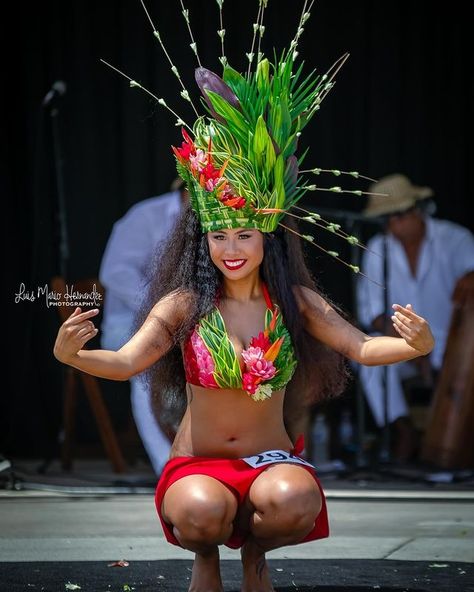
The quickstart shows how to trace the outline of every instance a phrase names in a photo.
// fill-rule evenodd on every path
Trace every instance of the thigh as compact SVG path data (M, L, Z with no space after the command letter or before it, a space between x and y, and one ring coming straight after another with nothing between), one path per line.
M320 489L313 475L306 469L295 464L285 463L271 465L260 474L251 485L248 496L248 502L257 510L262 509L269 504L284 504L292 502L298 503L315 505L320 508L322 501Z
M214 512L225 515L231 522L235 517L238 505L235 494L221 482L214 478L206 475L187 475L172 483L165 493L161 506L161 513L165 522L172 524L185 513L196 512Z

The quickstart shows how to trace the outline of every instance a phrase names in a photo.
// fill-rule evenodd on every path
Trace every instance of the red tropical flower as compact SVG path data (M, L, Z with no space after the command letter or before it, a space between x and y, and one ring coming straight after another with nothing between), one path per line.
M242 209L247 203L245 198L234 194L232 189L223 175L229 161L224 162L220 169L215 167L212 156L212 142L209 138L207 153L202 148L196 148L195 143L183 127L182 132L184 140L179 148L172 146L173 151L178 161L184 166L188 168L201 187L210 193L215 191L218 199L225 205L234 209Z
M263 352L265 352L270 348L271 344L271 342L269 338L262 332L260 332L257 337L253 337L250 343L250 346L255 347L260 347Z
M196 152L196 148L192 139L189 135L184 128L181 129L184 140L180 148L172 147L173 151L180 162L184 164L188 161L190 156Z
M261 378L248 372L243 374L242 379L243 389L247 391L250 394L254 394L257 389L258 384L263 380Z
M238 196L232 196L227 194L220 198L220 201L225 205L231 207L235 209L240 209L246 205L246 201L245 198Z

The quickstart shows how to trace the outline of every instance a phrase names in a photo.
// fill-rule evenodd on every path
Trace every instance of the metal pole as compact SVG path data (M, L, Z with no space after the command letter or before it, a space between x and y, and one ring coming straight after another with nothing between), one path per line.
M63 169L64 163L59 122L59 109L55 105L50 112L52 131L56 185L57 193L57 217L59 240L58 251L59 267L60 275L67 281L67 269L69 257L69 246L67 226L66 204Z
M382 463L389 463L391 459L390 446L390 429L388 415L388 370L386 364L382 368L383 407L384 413L384 423L382 435L382 443L379 458ZM389 274L388 251L388 237L384 231L382 247L383 263L383 283L385 287L384 294L384 334L389 335L389 316L388 314L389 306L388 297L389 299L388 278Z

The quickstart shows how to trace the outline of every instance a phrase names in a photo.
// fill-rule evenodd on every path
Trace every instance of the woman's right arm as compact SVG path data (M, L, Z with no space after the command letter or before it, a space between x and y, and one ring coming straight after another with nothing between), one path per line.
M98 309L82 312L78 307L60 327L54 347L54 355L61 362L69 365L89 374L99 377L114 380L126 380L150 366L166 353L172 345L172 335L182 321L190 304L190 297L188 293L175 291L161 299L153 308L141 327L133 337L117 351L83 349L84 345L98 333L91 319L99 313Z

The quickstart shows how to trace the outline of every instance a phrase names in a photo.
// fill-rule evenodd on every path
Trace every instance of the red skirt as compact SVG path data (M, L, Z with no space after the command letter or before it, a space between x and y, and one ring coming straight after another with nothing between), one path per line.
M172 526L164 521L161 511L162 502L167 489L174 483L185 476L201 474L212 477L223 483L236 497L239 506L243 503L253 482L270 464L258 467L250 466L244 459L232 459L194 456L195 457L176 457L168 461L164 468L157 485L155 499L156 508L167 541L181 547L172 530ZM320 492L322 504L321 510L315 521L313 529L301 542L305 542L328 537L329 533L329 527L326 502L324 492L312 466L308 464L298 464L313 476ZM231 548L236 549L242 546L248 534L234 525L234 530L225 545ZM298 452L298 441L294 452Z

